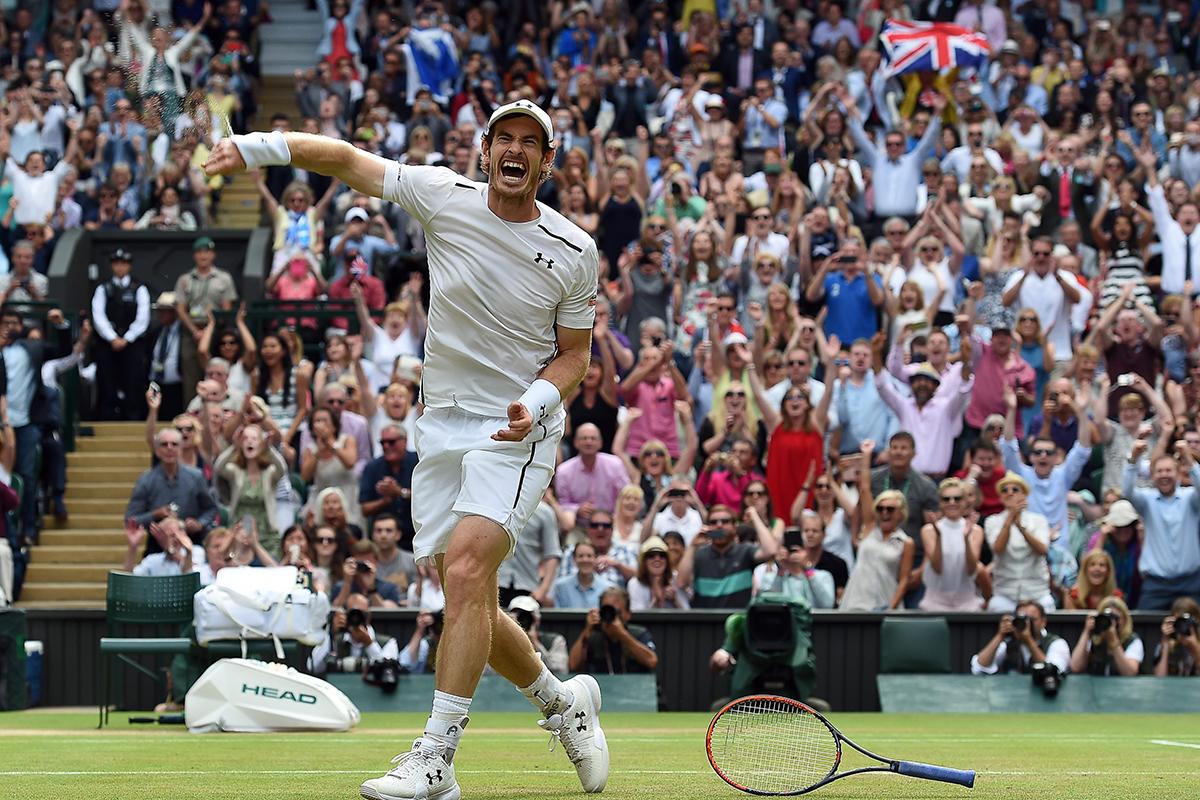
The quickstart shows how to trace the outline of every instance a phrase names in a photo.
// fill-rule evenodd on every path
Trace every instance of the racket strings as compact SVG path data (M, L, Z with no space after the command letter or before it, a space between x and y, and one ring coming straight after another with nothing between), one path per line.
M728 709L718 720L711 738L712 759L729 780L746 788L769 793L790 793L809 787L829 776L836 767L839 757L838 744L831 731L818 718L796 706L779 701L751 700Z

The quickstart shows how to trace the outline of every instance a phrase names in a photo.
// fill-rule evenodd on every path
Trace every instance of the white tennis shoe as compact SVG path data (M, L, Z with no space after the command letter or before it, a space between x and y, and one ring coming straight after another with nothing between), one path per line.
M392 759L394 767L382 777L365 781L360 788L360 795L368 800L460 800L461 793L452 764L447 761L444 745L430 749L418 739L411 750Z
M557 710L538 724L552 735L549 749L554 750L554 737L561 743L576 771L585 792L596 793L603 791L606 785L609 769L609 753L605 736L600 724L601 692L596 680L588 675L579 675L564 683L573 695L573 702L566 708Z

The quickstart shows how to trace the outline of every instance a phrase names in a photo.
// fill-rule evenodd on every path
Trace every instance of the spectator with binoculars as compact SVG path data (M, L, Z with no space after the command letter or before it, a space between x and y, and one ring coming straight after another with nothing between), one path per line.
M1006 614L1001 617L997 632L981 650L973 656L970 664L972 675L1006 674L1010 672L1031 673L1038 664L1052 666L1060 677L1070 672L1071 652L1065 640L1047 631L1045 611L1040 603L1030 600L1023 600L1017 604L1015 615Z
M335 608L330 617L329 637L314 646L309 657L308 669L311 674L319 676L332 672L339 673L362 673L373 665L389 660L396 663L398 656L398 643L390 637L377 635L371 624L370 602L367 596L357 592L349 595L345 606Z
M611 674L640 673L655 672L658 662L658 655L649 632L644 627L630 624L629 594L619 587L610 587L600 596L600 607L588 611L584 629L570 649L568 667L572 673Z
M1161 627L1162 638L1154 653L1154 675L1159 677L1170 676L1200 676L1200 636L1197 631L1200 624L1200 605L1190 597L1179 597L1172 605L1170 615L1164 618Z
M1145 656L1143 643L1135 632L1128 608L1122 599L1111 596L1101 601L1096 612L1089 614L1081 634L1072 652L1071 668L1074 672L1100 676L1113 675L1132 676L1138 673Z

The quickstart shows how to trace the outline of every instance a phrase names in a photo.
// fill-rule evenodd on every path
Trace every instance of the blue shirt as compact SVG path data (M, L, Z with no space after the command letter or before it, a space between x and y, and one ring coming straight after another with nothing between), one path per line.
M1164 496L1155 488L1136 488L1137 465L1126 463L1122 483L1122 494L1131 501L1142 518L1145 529L1145 537L1138 570L1147 575L1169 580L1193 574L1200 570L1200 487L1200 465L1193 463L1189 473L1194 486L1178 486L1172 495Z
M1046 478L1038 477L1033 467L1023 463L1017 440L1002 438L999 443L1003 453L1006 468L1020 475L1030 486L1029 511L1045 516L1052 530L1051 545L1065 549L1069 548L1067 507L1066 496L1077 480L1090 459L1092 451L1090 447L1084 447L1077 442L1072 446L1063 462L1053 468ZM1057 538L1052 534L1056 529L1058 533Z
M597 576L590 587L583 587L579 583L577 574L558 578L555 582L552 589L552 597L556 608L583 609L598 608L601 595L612 585Z
M878 442L887 442L892 434L899 429L896 416L883 400L875 384L876 378L873 372L867 371L862 387L847 381L837 381L835 399L838 419L843 430L840 446L841 452L847 454L858 452L860 443L868 439ZM881 376L878 380L888 380L888 376Z
M393 472L383 456L370 460L364 467L359 482L359 504L382 499L376 488L377 482L391 476L401 488L411 490L413 471L417 463L417 454L407 451L398 471ZM397 516L403 540L411 540L414 530L411 514L411 496L395 499L378 514L389 513Z
M29 353L21 344L13 343L3 349L3 355L8 381L8 411L9 423L15 428L22 427L30 423L30 407L36 386L34 369Z
M858 339L870 339L877 332L877 316L875 306L871 300L865 272L859 274L849 282L841 271L827 275L824 280L824 297L828 312L825 324L825 335L835 334L848 345ZM872 277L881 288L882 284L878 275Z
M361 240L351 239L347 241L347 246L351 243L357 246L359 253L373 272L376 257L390 255L399 251L399 245L392 245L382 238L367 233ZM337 259L336 271L332 280L336 280L342 277L346 272L346 267L343 259ZM340 234L332 239L330 246L331 251L337 248L340 242L345 238L345 234Z

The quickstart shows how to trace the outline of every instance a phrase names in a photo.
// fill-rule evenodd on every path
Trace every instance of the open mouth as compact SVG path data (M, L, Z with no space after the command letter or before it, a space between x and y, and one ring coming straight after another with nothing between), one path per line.
M516 161L507 159L501 162L500 169L501 177L504 182L514 185L521 183L524 179L528 170L525 165Z

